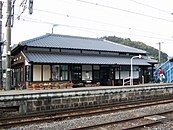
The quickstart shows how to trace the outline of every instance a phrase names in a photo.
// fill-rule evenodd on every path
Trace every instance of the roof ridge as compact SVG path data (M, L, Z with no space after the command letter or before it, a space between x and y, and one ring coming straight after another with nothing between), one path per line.
M98 40L102 40L103 39L97 38L86 37L80 36L74 36L70 35L58 34L51 34L49 35L62 37L76 38L85 39Z

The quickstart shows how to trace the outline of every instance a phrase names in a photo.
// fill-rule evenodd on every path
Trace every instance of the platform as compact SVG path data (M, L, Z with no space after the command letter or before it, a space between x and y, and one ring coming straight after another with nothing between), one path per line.
M99 91L97 90L103 91L101 90L105 91L109 91L109 92L113 90L119 91L123 91L131 89L131 90L148 89L162 88L169 87L173 87L173 84L171 83L165 83L163 84L145 84L129 86L130 85L126 86L107 86L91 87L82 87L78 88L62 89L50 89L34 90L30 90L26 89L22 90L11 90L7 91L1 90L0 92L0 96L5 96L9 95L9 96L13 95L17 95L34 94L50 93L54 93L65 92L63 93L69 92L73 92L88 91L86 92L91 91Z
M4 109L5 108L12 109L14 108L18 110L17 114L28 114L44 112L55 111L60 111L76 109L83 108L88 108L96 106L96 107L104 105L108 105L113 104L113 105L121 103L127 103L140 101L155 100L153 101L163 98L173 98L173 84L145 84L145 85L123 86L110 86L88 87L77 88L63 89L58 89L36 90L18 90L4 91L0 91L0 109L1 107L3 111Z

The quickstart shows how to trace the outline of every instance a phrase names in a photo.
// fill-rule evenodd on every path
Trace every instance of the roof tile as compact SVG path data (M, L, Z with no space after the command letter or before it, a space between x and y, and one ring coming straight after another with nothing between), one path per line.
M77 49L95 50L102 51L125 52L134 53L142 53L144 54L147 53L146 51L142 50L127 46L116 43L115 43L101 39L94 38L90 38L74 36L63 35L53 34L48 34L35 38L21 42L21 45L24 45L36 47L42 47L59 48Z
M89 55L79 55L61 54L43 53L25 53L25 55L29 61L29 62L40 63L64 63L87 64L111 64L126 65L130 65L131 63L131 58L129 57L113 57L107 56ZM133 61L133 65L145 65L150 66L149 61L150 60L142 59L134 59Z

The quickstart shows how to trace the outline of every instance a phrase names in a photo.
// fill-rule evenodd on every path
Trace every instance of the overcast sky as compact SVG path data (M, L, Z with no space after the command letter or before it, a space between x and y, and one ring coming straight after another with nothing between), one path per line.
M53 24L57 24L59 26L54 27L54 34L61 34L78 36L91 37L113 36L125 38L130 38L131 40L140 41L145 43L158 49L158 42L163 42L161 49L162 51L167 53L169 56L173 56L173 15L170 14L173 13L173 0L48 0L34 0L34 10L32 15L28 15L28 9L21 15L20 20L17 20L18 15L19 16L23 9L19 4L24 0L16 0L15 6L15 10L14 25L12 29L12 44L25 40L46 34L47 33L51 33L51 31ZM4 4L3 11L4 9L3 28L3 32L5 35L6 9L6 0ZM4 36L4 41L6 38Z

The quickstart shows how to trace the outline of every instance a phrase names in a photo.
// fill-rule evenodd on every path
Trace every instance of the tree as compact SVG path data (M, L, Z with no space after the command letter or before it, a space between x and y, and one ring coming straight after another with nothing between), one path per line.
M149 46L142 42L138 41L131 41L131 39L129 38L124 39L119 37L113 36L103 36L105 37L101 37L103 38L109 41L110 41L121 44L136 48L147 51L151 57L154 57L154 59L158 60L158 50L153 47ZM166 61L168 56L166 53L161 52L161 61L162 63Z

